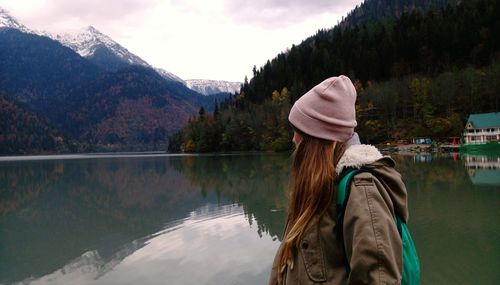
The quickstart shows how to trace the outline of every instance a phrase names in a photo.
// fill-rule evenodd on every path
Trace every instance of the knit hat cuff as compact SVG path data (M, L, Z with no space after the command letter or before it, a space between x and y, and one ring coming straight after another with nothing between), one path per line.
M298 129L303 132L311 136L318 138L334 141L345 142L351 138L353 134L353 126L343 126L334 124L330 124L320 120L311 117L305 114L295 105L294 105L291 110L288 118L291 124Z

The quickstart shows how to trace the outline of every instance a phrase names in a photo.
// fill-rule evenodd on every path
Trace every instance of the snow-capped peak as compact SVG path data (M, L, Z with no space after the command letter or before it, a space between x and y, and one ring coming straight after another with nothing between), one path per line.
M152 68L163 77L169 80L178 81L185 84L184 80L173 74L163 69L153 67L141 58L130 52L125 48L106 35L102 33L96 28L92 26L59 34L55 34L45 31L32 30L21 24L4 9L0 7L0 28L4 27L13 28L24 32L48 37L59 42L63 45L70 48L82 56L87 58L92 57L98 48L103 48L107 49L113 54L119 58L125 63L133 65L139 65Z
M196 91L204 95L210 95L223 92L230 93L239 92L241 86L241 82L233 82L213 80L199 79L192 79L190 80L186 80L186 86L191 89Z
M64 45L72 49L78 53L83 57L89 57L93 55L97 48L102 47L106 47L119 57L131 64L135 64L145 66L150 66L145 61L130 52L125 48L92 26L87 27L74 33L66 33L54 36L52 37L56 40L60 42Z
M32 31L30 30L25 26L21 24L5 10L4 9L0 7L0 28L3 27L12 28L20 30L24 32L31 33Z
M172 73L165 70L161 68L156 68L155 66L154 70L164 78L167 79L180 82L186 85L185 81L179 77Z

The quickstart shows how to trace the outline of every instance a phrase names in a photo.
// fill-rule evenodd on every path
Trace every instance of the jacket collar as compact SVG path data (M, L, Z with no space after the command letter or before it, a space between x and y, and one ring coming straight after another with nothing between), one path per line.
M384 157L376 147L371 145L357 144L348 147L344 154L339 161L336 167L336 172L339 176L343 169L349 167L359 168L365 165L370 164Z

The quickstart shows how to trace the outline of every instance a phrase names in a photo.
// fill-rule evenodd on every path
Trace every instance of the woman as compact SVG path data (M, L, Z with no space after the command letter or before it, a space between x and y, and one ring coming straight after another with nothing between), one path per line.
M298 99L290 111L289 120L295 130L293 141L296 145L293 160L287 224L283 239L274 261L269 284L400 284L402 274L402 248L401 239L394 220L394 214L399 215L406 223L408 219L407 198L406 190L399 173L394 170L394 162L390 157L385 157L373 146L359 144L354 128L357 124L355 118L356 91L350 79L344 75L327 79ZM350 187L350 194L344 214L342 234L338 236L335 186L347 169L361 167L370 171L355 174Z

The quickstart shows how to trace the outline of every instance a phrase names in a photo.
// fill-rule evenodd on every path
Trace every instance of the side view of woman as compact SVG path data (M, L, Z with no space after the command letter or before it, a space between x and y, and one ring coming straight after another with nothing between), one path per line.
M330 77L313 88L296 101L289 114L289 120L295 131L293 139L296 147L293 157L287 223L282 242L277 252L273 265L269 285L316 284L401 284L403 266L401 238L394 220L396 213L404 222L408 222L407 192L400 174L394 169L395 163L391 158L385 157L373 146L360 144L354 129L357 124L355 117L356 91L350 79L346 76ZM370 171L358 173L353 177L341 227L342 235L338 235L336 196L336 185L349 168L362 168Z

